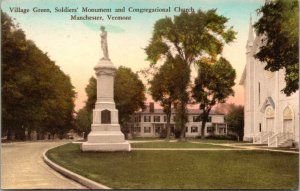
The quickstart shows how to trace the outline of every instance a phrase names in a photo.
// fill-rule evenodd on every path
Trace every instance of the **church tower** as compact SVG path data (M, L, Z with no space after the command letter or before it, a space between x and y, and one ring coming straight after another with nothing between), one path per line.
M244 73L245 77L243 85L244 85L245 91L245 98L244 117L245 121L244 136L244 140L248 141L252 140L254 129L253 129L255 125L254 122L254 100L255 96L250 94L249 92L254 92L255 85L254 82L255 78L255 74L254 53L254 34L252 22L252 17L250 16L249 30L248 34L248 38L246 48L246 65Z

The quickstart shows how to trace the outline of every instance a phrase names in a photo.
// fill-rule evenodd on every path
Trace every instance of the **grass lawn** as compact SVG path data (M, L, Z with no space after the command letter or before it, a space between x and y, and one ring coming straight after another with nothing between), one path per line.
M231 148L231 147L215 145L208 144L194 143L189 142L185 141L187 142L157 142L139 143L131 143L132 148Z
M298 189L298 154L294 154L264 151L143 151L121 152L110 153L82 152L78 144L67 144L47 151L47 156L53 161L72 171L98 182L115 189L185 189Z

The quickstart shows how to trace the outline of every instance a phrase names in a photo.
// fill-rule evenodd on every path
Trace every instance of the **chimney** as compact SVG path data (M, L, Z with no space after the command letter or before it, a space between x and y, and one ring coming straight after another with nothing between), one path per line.
M150 102L149 107L149 109L150 113L154 113L154 102Z

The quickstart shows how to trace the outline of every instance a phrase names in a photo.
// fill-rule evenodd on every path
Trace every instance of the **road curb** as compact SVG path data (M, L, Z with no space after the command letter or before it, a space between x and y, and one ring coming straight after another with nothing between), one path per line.
M94 189L112 189L104 185L98 183L82 176L75 173L62 167L57 164L53 162L46 156L46 152L50 150L50 148L43 153L43 159L46 164L56 171L69 178L87 187L87 188Z

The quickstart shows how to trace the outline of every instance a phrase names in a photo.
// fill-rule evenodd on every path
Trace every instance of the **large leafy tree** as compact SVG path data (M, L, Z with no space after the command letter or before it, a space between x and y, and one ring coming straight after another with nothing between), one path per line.
M184 92L184 90L189 82L189 72L188 68L184 66L179 57L173 59L173 57L168 57L165 63L160 67L158 71L153 77L150 81L150 86L149 90L151 95L154 100L160 102L160 104L163 108L164 113L166 114L167 120L166 129L167 127L167 134L166 139L169 139L170 135L170 127L171 111L172 105L176 105L178 101L182 95L182 87Z
M79 133L83 133L84 131L84 137L86 137L90 131L91 129L92 117L92 113L89 111L88 111L87 107L84 107L78 111L76 117L75 123L77 132Z
M225 117L225 122L227 123L228 127L229 130L233 132L238 136L238 140L242 140L244 133L244 107L240 105L230 104L229 106L229 110Z
M131 69L123 66L121 66L117 69L114 84L114 98L116 105L117 110L118 108L119 114L119 121L121 125L123 133L127 133L128 132L127 123L130 117L134 112L139 110L140 109L145 107L144 102L146 98L145 97L145 87L141 80L139 78L137 74L131 71Z
M49 132L53 134L62 134L68 130L73 124L73 116L75 92L68 76L64 74L54 62L50 60L46 53L44 53L31 41L26 39L24 32L14 24L11 18L3 12L1 12L2 36L1 42L2 44L2 89L2 131L5 136L7 134L9 139L14 137L17 139L25 139L25 129L30 133L33 129L40 133Z
M145 49L148 59L151 63L151 67L162 61L164 62L168 57L179 58L185 67L184 71L190 71L190 68L194 64L196 64L200 61L210 62L213 63L221 53L225 44L232 42L235 38L235 33L232 28L226 28L225 24L229 20L225 17L217 14L216 9L205 11L198 10L197 12L189 13L183 13L173 18L167 17L156 21L152 37L150 43ZM188 100L186 96L188 89L188 82L182 90L182 95L179 100L180 109L185 110ZM181 123L181 128L185 129L185 124ZM191 74L190 72L187 75L189 80ZM181 111L182 115L187 111Z
M91 112L94 109L96 100L97 100L97 95L96 88L97 80L93 77L92 76L89 80L89 82L85 89L87 96L86 107L87 111Z
M286 95L290 95L299 89L299 19L299 5L298 0L276 0L272 1L267 1L258 11L262 16L254 25L258 34L262 36L262 45L259 51L256 56L259 60L267 64L265 68L267 70L273 71L277 71L281 69L285 69L285 79L286 85L284 89L282 90Z
M131 69L123 66L120 66L116 71L114 82L114 98L116 105L117 110L118 108L119 114L119 120L123 133L128 133L127 123L131 115L136 111L140 109L145 107L144 103L145 99L145 86L139 78L137 74L131 71ZM97 97L96 80L94 77L91 77L88 84L86 88L87 97L87 101L85 107L78 112L76 120L77 127L79 132L85 132L86 135L90 130L91 120L90 116L95 105ZM87 128L87 124L90 120L89 128Z
M234 95L233 87L235 84L236 73L234 69L229 62L225 59L221 57L217 62L213 64L209 64L204 62L198 62L199 66L198 75L195 81L195 85L192 90L193 94L193 98L194 98L196 102L200 103L200 110L202 110L200 117L202 121L201 128L201 137L203 140L204 136L205 125L208 120L209 114L214 105L218 103L224 103L227 97Z

